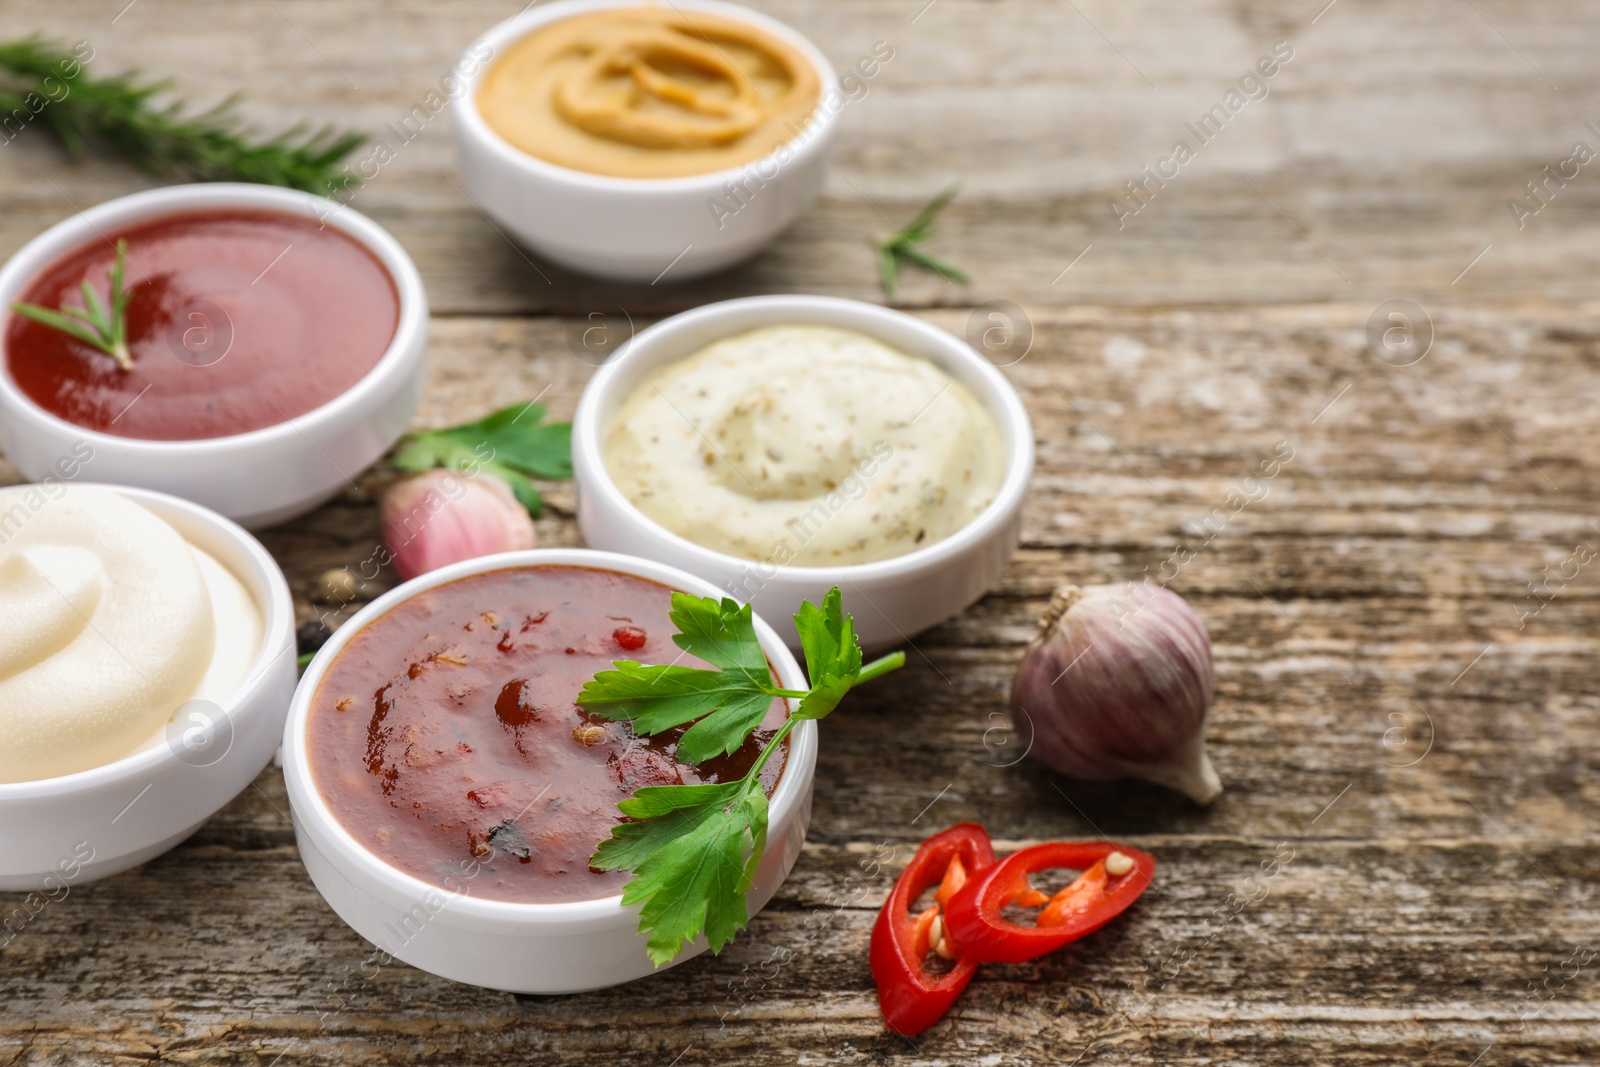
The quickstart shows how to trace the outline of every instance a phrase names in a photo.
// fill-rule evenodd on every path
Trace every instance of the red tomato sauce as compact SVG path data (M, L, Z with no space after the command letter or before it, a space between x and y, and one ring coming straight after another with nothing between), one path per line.
M707 667L671 642L670 589L641 578L582 567L539 566L468 577L417 595L372 623L341 649L313 695L308 722L309 763L317 788L344 828L383 861L426 882L487 899L544 903L596 899L620 893L630 874L592 870L588 858L622 818L616 805L641 786L731 781L744 776L786 715L780 700L740 751L692 767L673 758L680 729L651 738L635 737L626 725L584 712L573 703L583 684L617 659ZM762 783L770 796L782 771L787 745L762 768Z
M310 218L277 212L216 211L173 214L144 222L85 245L42 272L27 286L19 301L54 309L83 306L82 281L107 298L117 239L128 242L124 286L130 297L126 320L133 370L121 370L110 356L57 330L12 313L4 341L6 369L24 394L47 411L79 426L120 436L158 440L188 440L224 437L279 424L313 410L350 389L378 363L395 335L400 313L398 290L384 265L355 240Z

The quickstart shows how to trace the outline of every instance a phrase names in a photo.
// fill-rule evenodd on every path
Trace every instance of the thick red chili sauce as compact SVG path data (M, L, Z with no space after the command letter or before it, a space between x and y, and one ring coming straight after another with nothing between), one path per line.
M579 567L541 565L468 577L417 595L370 624L340 650L313 696L308 723L309 764L318 790L345 829L383 861L427 882L479 898L544 903L596 899L620 893L630 874L591 870L588 858L622 818L616 804L643 786L735 780L747 772L786 714L780 701L740 751L691 767L673 759L679 730L649 738L634 737L626 725L587 713L573 704L582 685L615 659L707 666L671 642L670 589L637 577ZM786 752L778 752L761 771L769 796L780 776Z
M395 335L400 313L397 287L380 261L350 237L309 217L274 212L216 211L173 214L104 235L52 265L29 284L19 301L54 309L84 306L79 284L86 280L105 299L118 238L128 242L124 287L131 296L126 322L134 368L122 371L111 357L64 333L13 313L4 340L7 371L23 392L44 409L78 426L126 437L162 440L186 440L224 437L282 423L319 407L351 388L377 364Z

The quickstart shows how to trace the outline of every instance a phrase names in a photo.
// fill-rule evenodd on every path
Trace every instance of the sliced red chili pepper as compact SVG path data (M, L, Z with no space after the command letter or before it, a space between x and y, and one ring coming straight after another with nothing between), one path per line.
M958 951L943 933L943 904L995 862L992 846L984 827L962 822L926 840L900 876L884 904L872 932L869 963L879 990L880 1007L888 1027L909 1037L921 1033L942 1017L967 985L976 969L976 962ZM944 975L930 972L924 963L930 951L938 953L942 943L945 952L954 954L954 968ZM922 893L937 884L936 903L913 917L910 910Z
M1053 842L1019 850L970 880L947 902L944 919L945 929L962 957L984 962L1023 962L1037 958L1100 929L1132 904L1151 883L1156 860L1142 851L1106 841L1074 843ZM1076 881L1048 899L1028 883L1029 875L1056 867L1083 872ZM1001 914L1008 905L1030 906L1044 903L1032 926L1010 921Z
M936 902L941 908L947 904L949 899L963 886L968 878L968 874L959 852L951 857L950 861L936 894Z

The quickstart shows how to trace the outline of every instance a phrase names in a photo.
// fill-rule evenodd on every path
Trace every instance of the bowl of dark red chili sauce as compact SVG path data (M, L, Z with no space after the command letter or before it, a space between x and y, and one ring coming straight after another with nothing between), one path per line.
M399 245L376 224L337 203L296 191L241 184L163 188L115 200L69 218L25 246L0 272L0 417L6 451L25 475L39 479L75 448L91 450L91 474L98 480L177 492L254 527L280 521L313 507L378 458L404 429L420 395L426 302L414 266ZM101 332L112 326L121 343L103 345L36 312L41 309Z
M634 908L622 906L620 894L630 875L590 867L593 852L623 818L616 805L644 786L729 782L743 777L790 710L780 699L740 750L693 765L675 758L679 731L643 737L576 704L582 685L617 660L706 666L677 647L669 614L673 590L716 597L716 589L680 571L629 557L585 550L541 550L471 560L415 579L374 602L339 630L307 670L296 696L285 738L285 770L301 852L313 880L337 913L384 952L447 978L522 992L571 992L618 984L653 972ZM768 848L746 904L752 914L767 902L798 855L809 817L816 738L814 723L803 723L761 772L771 806ZM775 633L757 618L757 630L778 686L804 688L804 675Z

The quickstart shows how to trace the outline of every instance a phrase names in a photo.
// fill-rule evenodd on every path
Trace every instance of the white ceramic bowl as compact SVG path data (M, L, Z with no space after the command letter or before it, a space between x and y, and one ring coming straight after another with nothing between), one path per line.
M533 7L489 30L469 49L458 70L473 70L452 105L460 169L469 197L512 236L541 255L569 269L620 281L680 281L725 268L754 254L790 225L815 199L825 175L842 99L831 64L813 44L785 24L739 5L709 0L674 0L673 9L709 13L748 23L796 46L816 68L824 95L804 132L784 146L792 155L779 165L781 149L756 162L701 175L654 179L610 177L577 171L530 156L506 142L487 125L476 106L477 91L487 69L517 41L539 26L598 9L641 6L641 0L559 0ZM741 207L724 187L732 181L748 191ZM713 199L737 210L732 216L712 211ZM479 63L486 50L495 58Z
M306 513L335 495L386 452L403 433L421 398L428 311L421 280L410 258L394 238L374 222L337 202L294 190L259 185L216 183L166 187L118 198L80 212L32 239L0 269L0 339L5 336L11 305L39 273L83 245L142 220L190 210L245 209L305 215L348 235L370 251L391 275L399 297L399 322L388 349L371 371L346 393L288 422L222 438L167 441L122 437L78 427L44 410L21 392L0 360L0 442L10 460L28 480L43 481L63 459L93 449L88 471L96 480L171 493L198 502L252 529L269 526Z
M103 486L141 504L216 558L241 580L263 614L264 640L244 682L221 707L224 716L208 720L188 717L169 730L167 739L105 766L38 781L0 784L0 891L38 890L55 900L75 886L122 872L170 850L249 785L271 759L279 742L297 674L292 600L282 571L258 541L231 521L193 503L163 494L117 486Z
M580 566L634 575L695 595L716 596L720 593L703 581L663 565L622 555L579 549L516 551L454 564L412 579L369 604L338 630L305 671L294 698L283 738L284 771L301 858L319 892L346 923L389 956L452 980L514 992L545 994L570 993L613 986L656 973L638 931L638 908L622 906L620 895L580 902L534 904L482 899L436 886L392 867L355 840L329 809L313 779L307 752L307 720L312 696L331 662L354 635L405 599L469 575L540 565ZM817 745L816 722L807 720L791 731L787 761L771 800L767 849L746 902L752 916L764 907L798 859L809 823ZM784 687L807 689L804 673L773 630L757 616L754 627ZM691 959L706 949L699 938L666 967Z
M1025 409L1008 381L990 362L958 338L915 317L874 304L836 298L790 295L743 298L707 305L673 316L639 333L594 374L583 393L573 423L573 451L580 527L590 547L633 553L695 574L774 621L792 647L799 647L791 618L803 599L818 603L830 587L838 585L864 648L870 653L894 646L964 610L996 584L1019 540L1022 507L1033 464L1033 432ZM908 554L877 562L829 567L803 567L754 562L702 547L660 526L626 499L605 468L601 443L621 403L652 373L721 339L757 327L794 323L825 325L858 330L904 353L929 359L973 392L995 421L1006 453L1004 478L994 500L974 520L951 536Z

